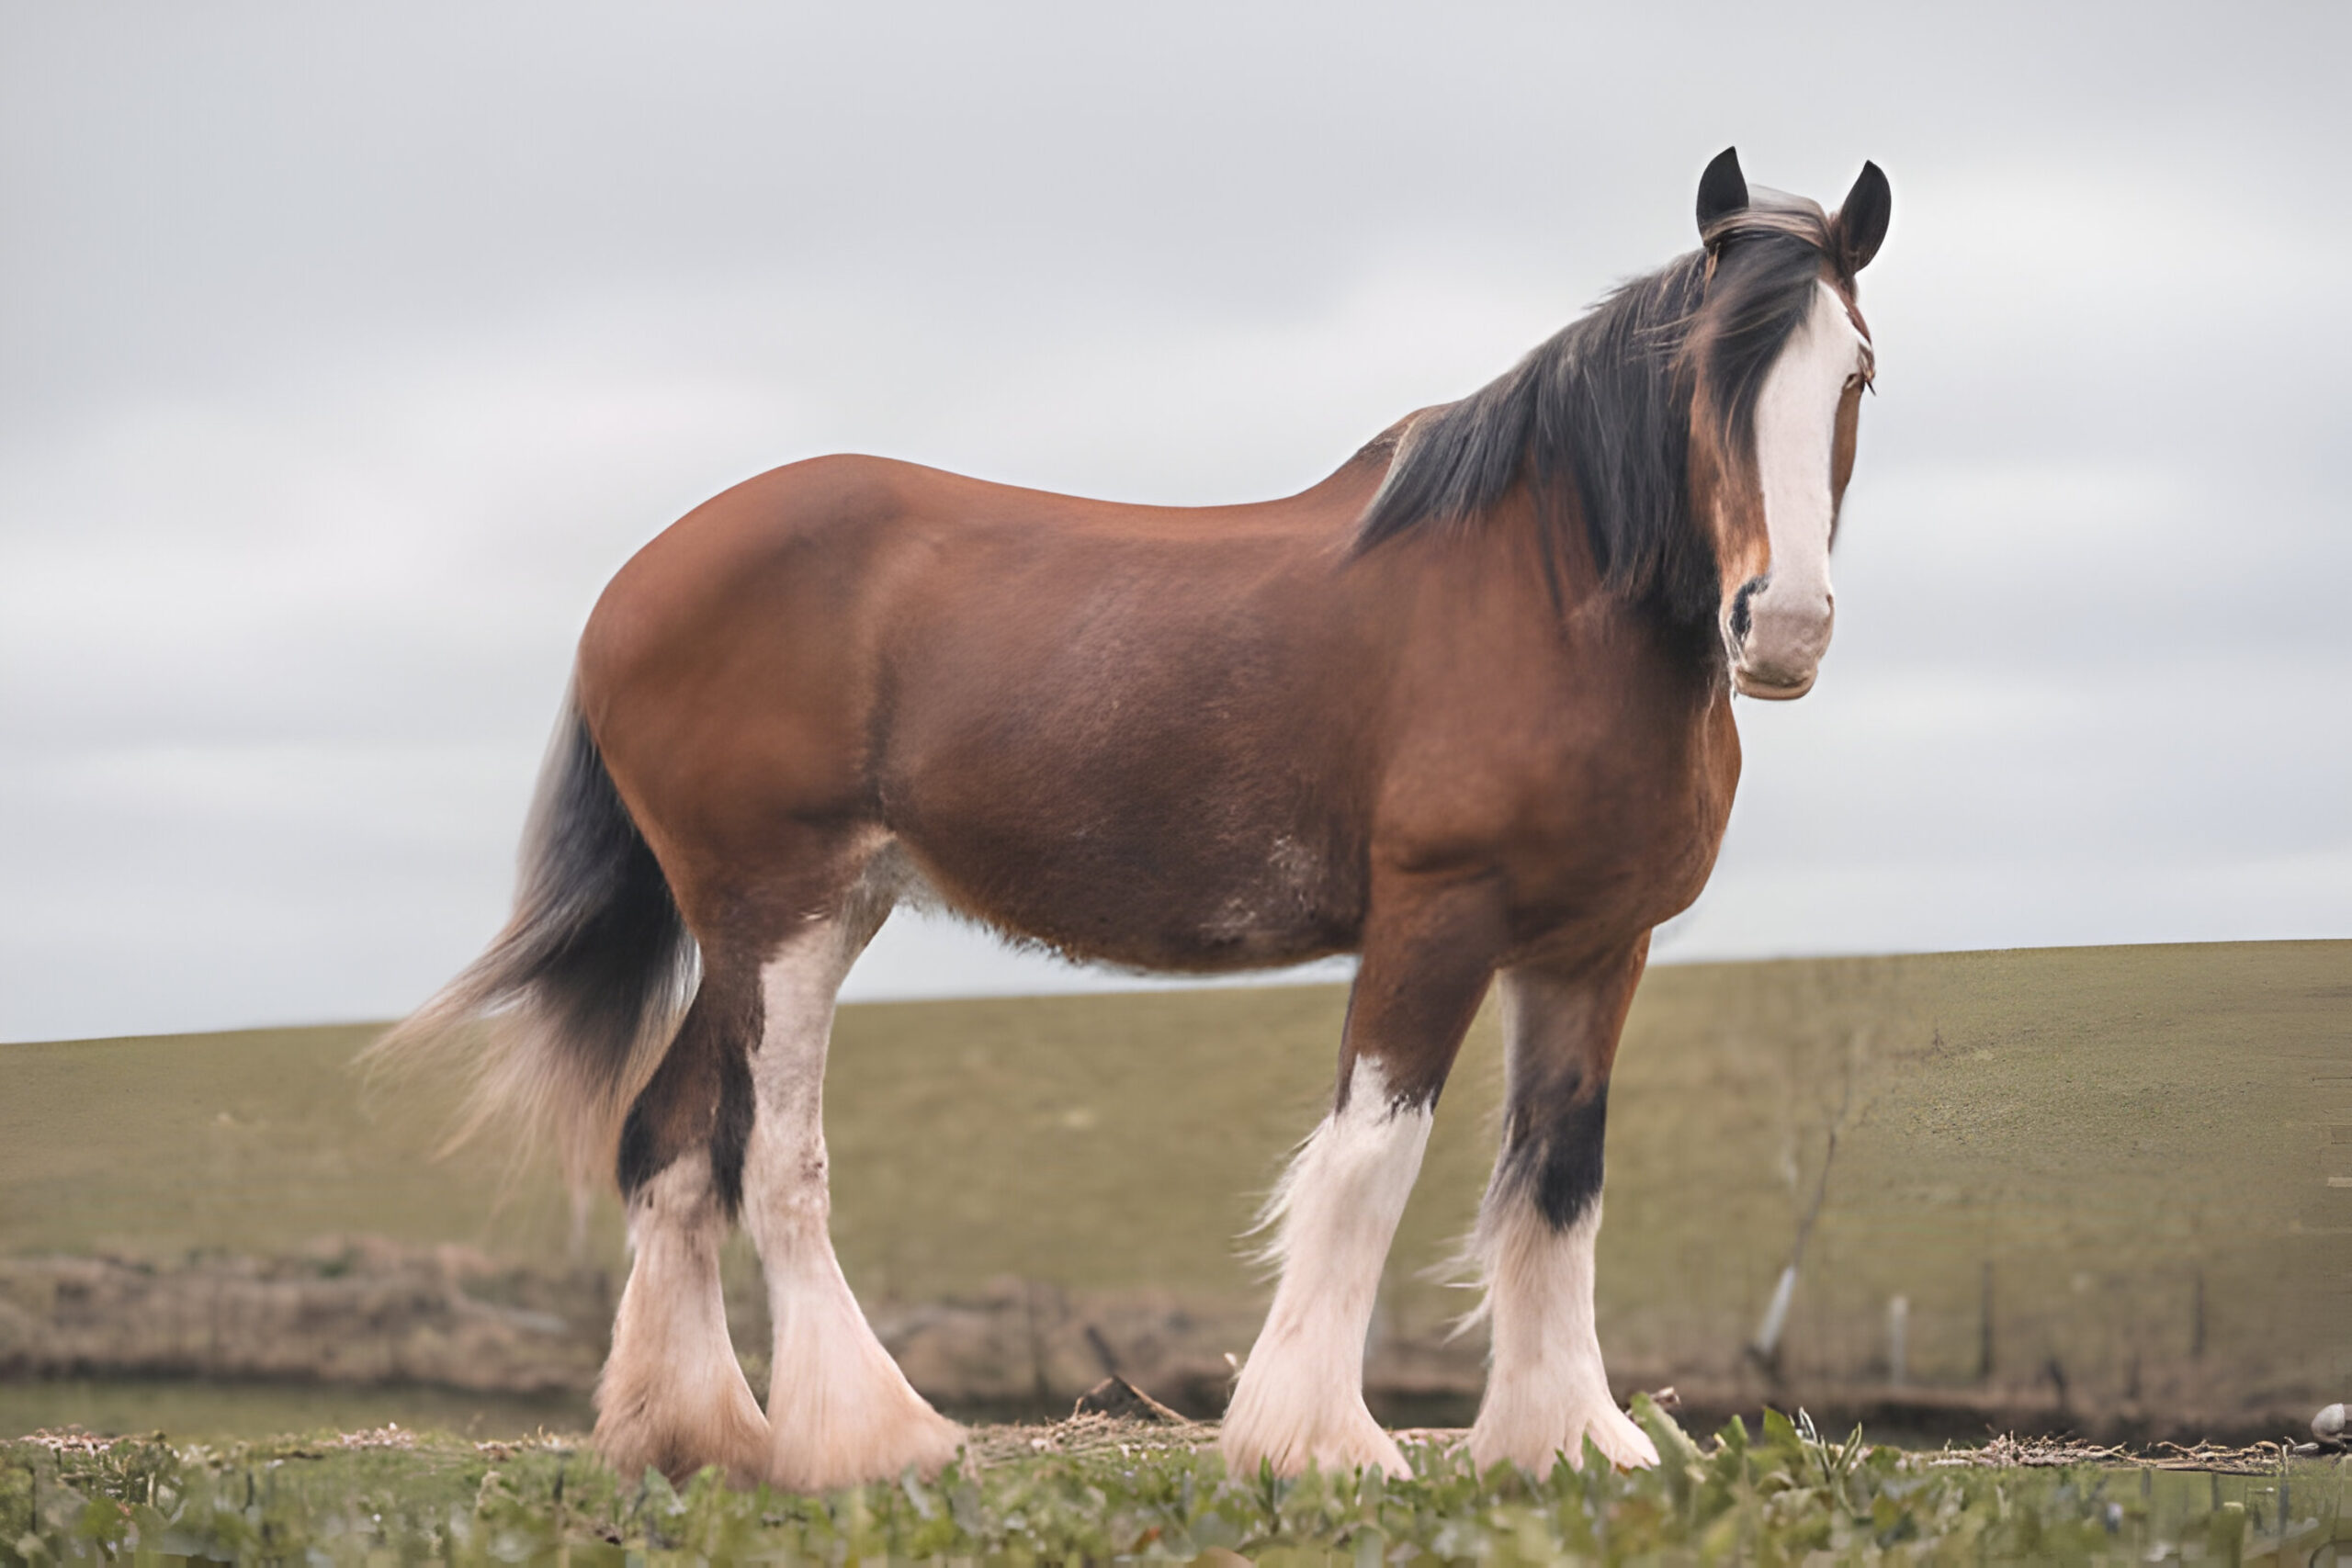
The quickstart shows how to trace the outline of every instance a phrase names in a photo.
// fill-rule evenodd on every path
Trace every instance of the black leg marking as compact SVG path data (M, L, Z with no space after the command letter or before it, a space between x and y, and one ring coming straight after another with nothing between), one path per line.
M1554 1229L1566 1229L1583 1216L1598 1200L1603 1185L1607 1082L1598 1083L1590 1096L1568 1105L1546 1133L1536 1177L1535 1195L1539 1211Z
M731 1222L740 1215L742 1195L742 1178L747 1151L756 1115L756 1091L749 1063L750 1050L756 1048L759 1026L756 1022L748 1049L724 1055L719 1061L720 1098L709 1147L715 1185L724 1212Z
M662 1152L652 1119L647 1113L647 1101L641 1094L624 1121L617 1156L616 1177L624 1201L630 1198L669 1162Z
M1505 1160L1508 1183L1529 1193L1549 1227L1564 1230L1581 1219L1598 1200L1603 1185L1608 1083L1604 1078L1585 1090L1572 1071L1561 1086L1566 1093L1544 1103L1515 1105L1510 1118L1510 1149Z
M617 1177L625 1199L666 1168L694 1150L706 1150L710 1159L715 1190L730 1220L740 1210L743 1162L756 1108L749 1056L758 1044L763 1024L763 1005L755 970L743 979L707 973L672 1045L624 1122L617 1158Z

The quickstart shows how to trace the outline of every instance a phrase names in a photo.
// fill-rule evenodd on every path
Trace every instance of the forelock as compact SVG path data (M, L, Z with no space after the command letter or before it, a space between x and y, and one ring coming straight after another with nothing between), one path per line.
M1850 279L1838 274L1828 219L1817 203L1776 192L1758 191L1748 207L1722 218L1704 231L1707 278L1705 295L1685 348L1689 369L1705 390L1704 403L1715 427L1709 433L1728 454L1745 454L1752 445L1754 407L1772 367L1811 310L1825 263L1838 278L1841 293L1850 293Z

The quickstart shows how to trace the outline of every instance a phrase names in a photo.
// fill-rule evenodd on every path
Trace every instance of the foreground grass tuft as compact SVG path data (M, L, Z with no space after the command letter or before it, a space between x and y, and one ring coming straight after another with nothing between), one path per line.
M1542 1478L1503 1465L1480 1475L1454 1452L1417 1446L1409 1481L1371 1475L1227 1476L1210 1448L1114 1444L957 1466L928 1484L911 1477L820 1497L730 1490L711 1472L677 1491L655 1474L628 1481L560 1439L505 1446L396 1432L280 1440L219 1450L146 1439L17 1441L0 1449L0 1561L35 1562L106 1558L484 1562L796 1560L1190 1561L1222 1551L1262 1562L1792 1562L1822 1553L1838 1562L2143 1561L2175 1558L2231 1562L2269 1551L2300 1561L2343 1532L2347 1472L2342 1461L2296 1464L2269 1478L2238 1478L2226 1500L2218 1477L2181 1475L2170 1506L2143 1472L2092 1467L2026 1471L1948 1463L1860 1441L1829 1442L1774 1414L1754 1438L1736 1421L1702 1449L1644 1398L1634 1412L1664 1456L1657 1471L1620 1474L1592 1453Z

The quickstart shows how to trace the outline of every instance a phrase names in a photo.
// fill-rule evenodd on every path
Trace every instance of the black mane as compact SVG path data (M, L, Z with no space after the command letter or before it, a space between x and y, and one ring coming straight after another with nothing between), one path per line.
M1694 393L1703 376L1721 450L1751 454L1756 399L1774 361L1813 304L1813 285L1830 249L1827 220L1814 204L1784 197L1730 215L1705 235L1707 245L1621 288L1469 398L1420 415L1404 434L1385 479L1358 524L1358 552L1414 530L1475 523L1523 478L1542 514L1546 561L1558 592L1560 531L1571 525L1561 481L1570 480L1604 588L1684 624L1712 617L1721 600L1713 545L1689 506L1689 461Z

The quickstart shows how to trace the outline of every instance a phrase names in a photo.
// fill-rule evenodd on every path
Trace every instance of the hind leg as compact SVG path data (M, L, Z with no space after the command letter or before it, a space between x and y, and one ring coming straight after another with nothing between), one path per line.
M918 1394L874 1334L846 1282L831 1243L829 1168L822 1123L822 1081L838 987L890 908L889 854L886 850L831 913L803 918L760 969L765 1026L752 1066L757 1106L744 1166L745 1222L763 1256L775 1336L765 1474L777 1486L808 1493L896 1476L908 1468L933 1475L954 1457L964 1434Z
M595 1446L620 1475L633 1477L650 1465L676 1482L713 1463L741 1483L763 1473L767 1426L747 1383L727 1331L718 1255L738 1205L742 1142L752 1102L747 1057L760 1029L754 971L713 956L678 1035L625 1122L619 1165L633 1258L614 1329L612 1348L597 1387Z
M1476 1247L1482 1264L1492 1325L1492 1355L1487 1390L1469 1438L1469 1452L1481 1467L1503 1460L1548 1472L1558 1455L1578 1464L1588 1437L1609 1461L1621 1466L1655 1465L1658 1457L1648 1437L1617 1406L1609 1388L1594 1323L1594 1250L1600 1222L1607 1087L1618 1041L1646 953L1646 939L1615 960L1571 976L1520 968L1503 976L1508 1091L1502 1145L1479 1218Z

